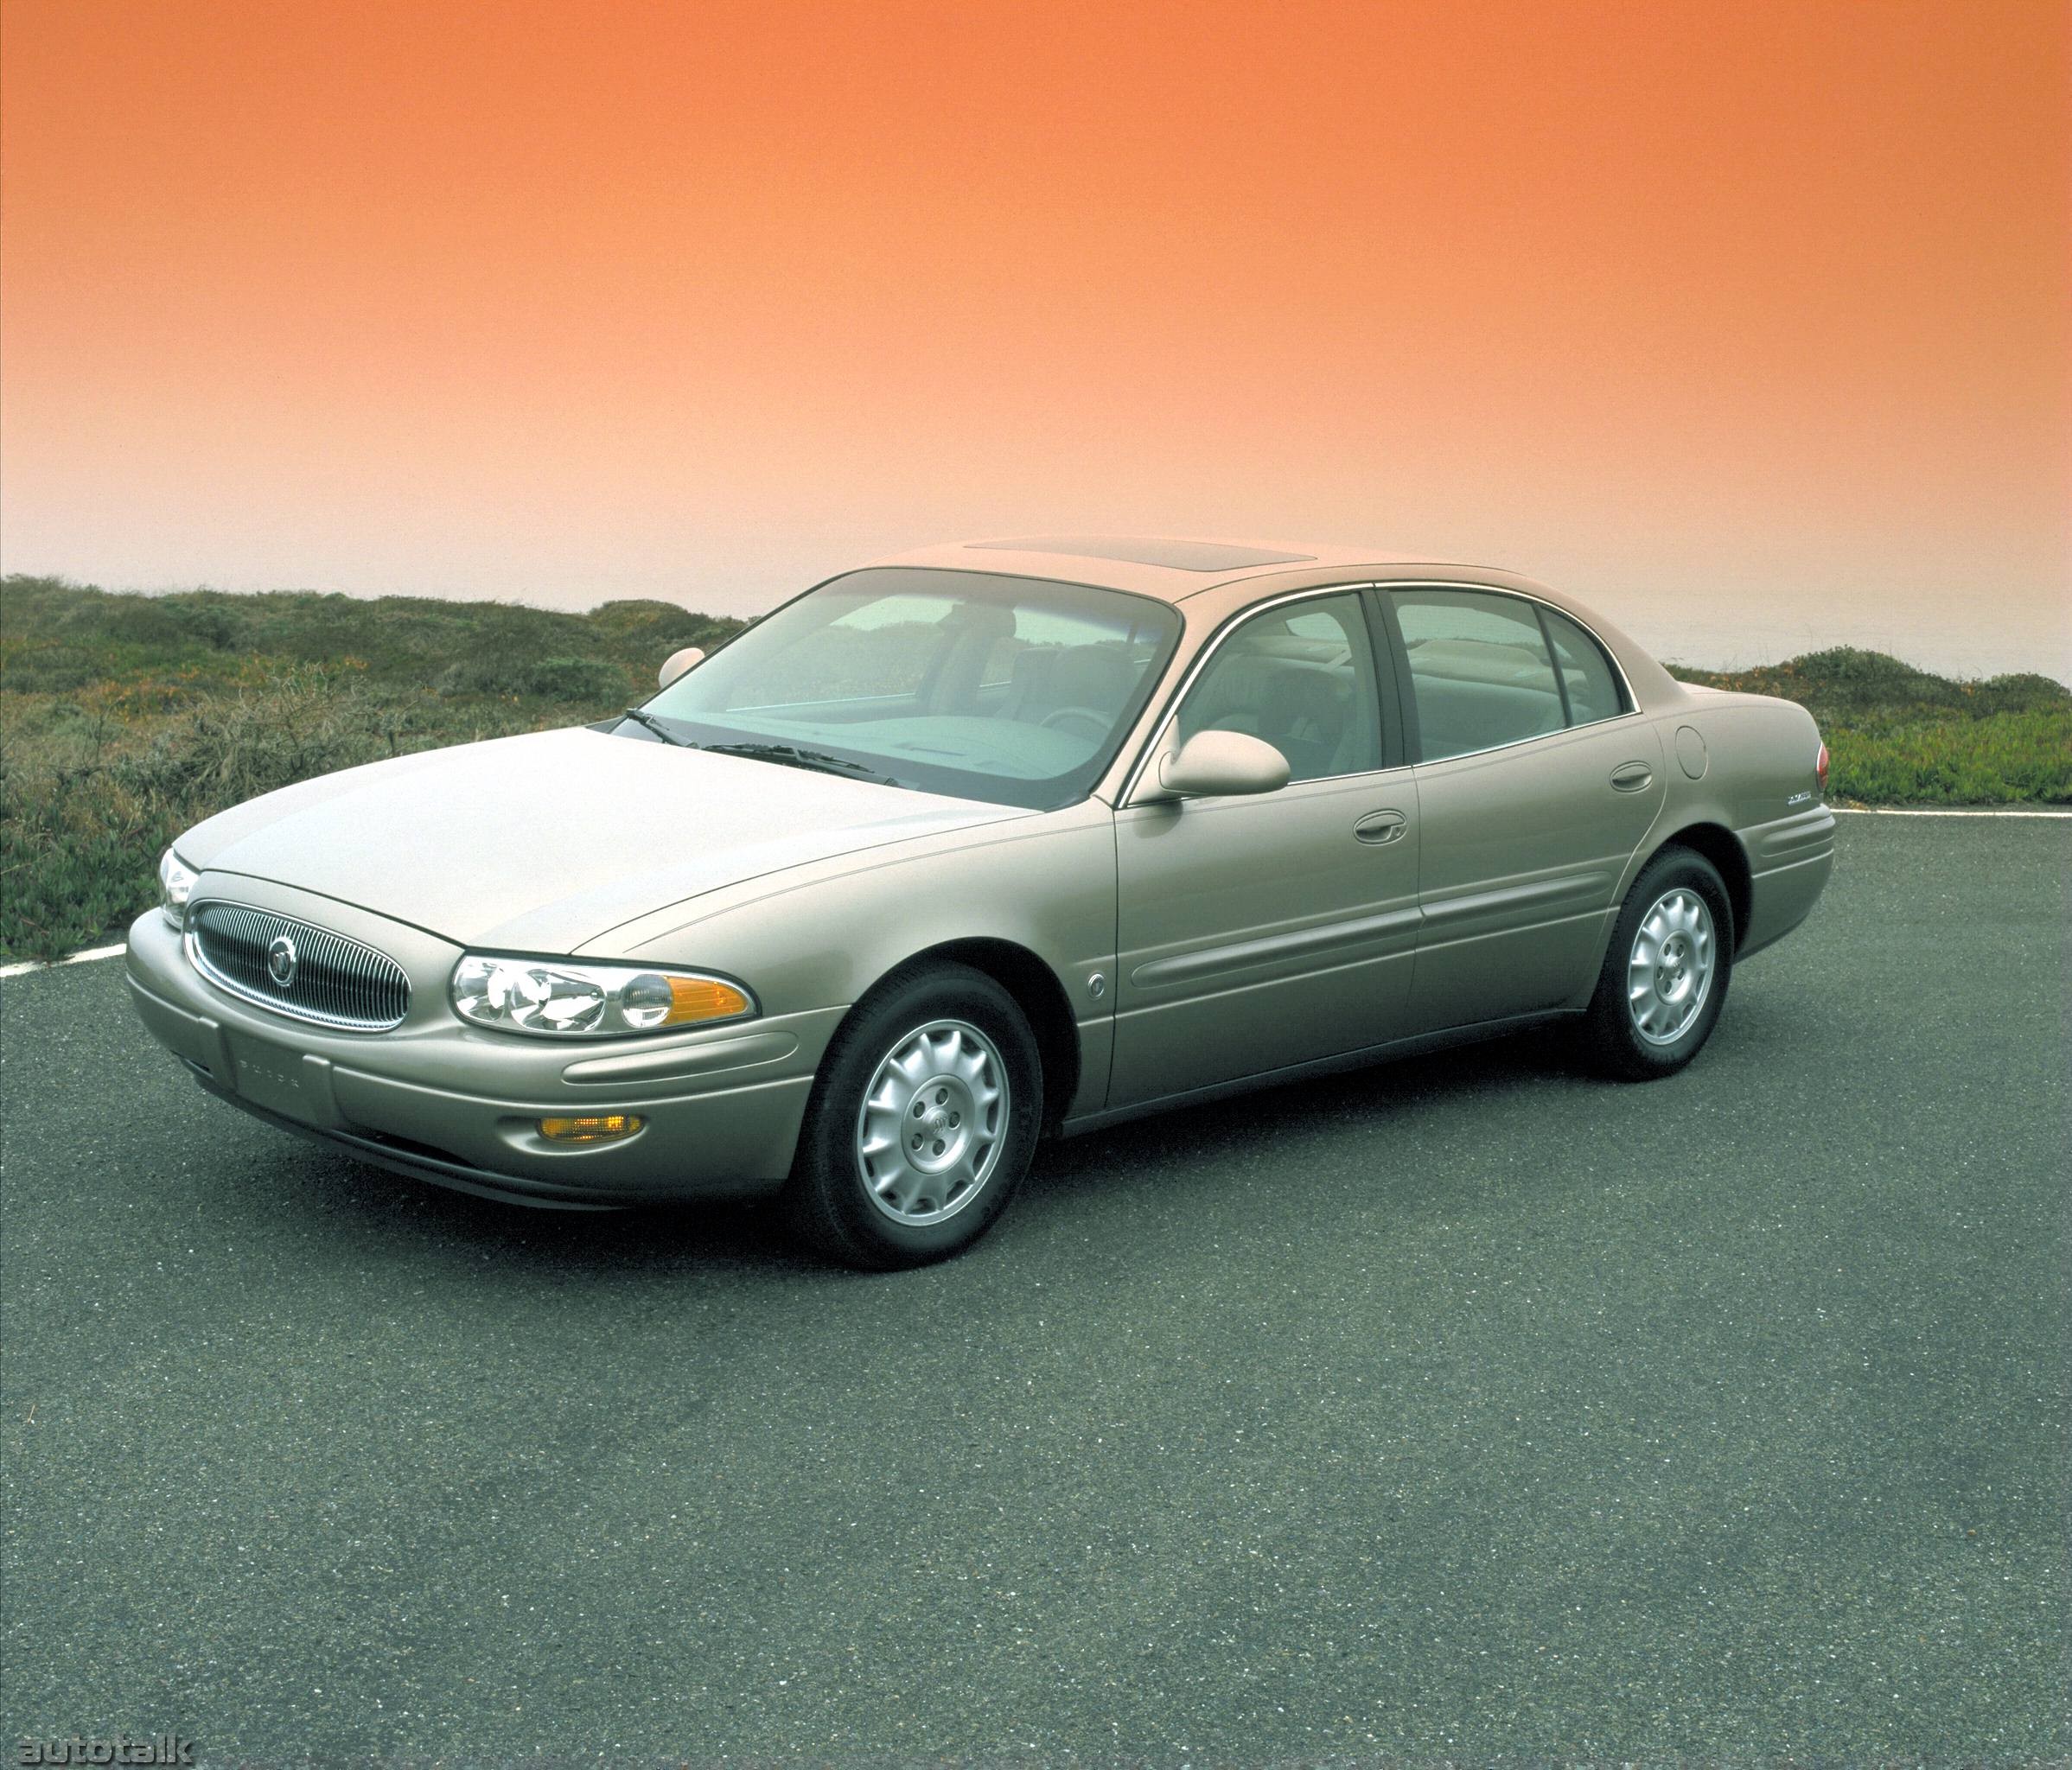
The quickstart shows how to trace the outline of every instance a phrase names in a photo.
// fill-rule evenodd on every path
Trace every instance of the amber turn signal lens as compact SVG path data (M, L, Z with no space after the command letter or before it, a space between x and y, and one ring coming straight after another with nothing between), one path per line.
M638 1115L610 1114L592 1116L547 1117L539 1121L538 1128L541 1136L548 1141L569 1143L584 1143L610 1141L633 1135L642 1128L647 1121Z
M667 979L672 1003L662 1024L673 1025L735 1017L745 1013L750 1005L744 992L732 985L715 979L670 976Z

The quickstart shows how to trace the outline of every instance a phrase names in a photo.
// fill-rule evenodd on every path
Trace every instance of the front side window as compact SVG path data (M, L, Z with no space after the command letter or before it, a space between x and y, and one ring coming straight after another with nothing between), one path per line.
M1563 729L1566 723L1559 682L1533 604L1520 597L1470 590L1418 589L1392 592L1413 691L1421 756L1426 762L1490 748Z
M1042 579L910 568L881 568L838 577L773 612L669 686L641 710L654 728L630 721L617 729L628 735L670 738L693 746L1000 804L1052 808L1081 799L1106 768L1177 641L1179 617L1164 602L1117 591Z
M1202 729L1244 731L1272 745L1288 759L1291 782L1370 771L1381 767L1380 711L1372 648L1357 595L1336 595L1267 610L1241 623L1218 645L1188 691L1177 715L1177 737L1182 743Z

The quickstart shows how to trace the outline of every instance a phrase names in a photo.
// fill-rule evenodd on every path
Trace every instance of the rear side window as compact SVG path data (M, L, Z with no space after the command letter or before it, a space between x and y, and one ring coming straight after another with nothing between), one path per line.
M1549 607L1540 609L1566 691L1570 724L1581 725L1614 717L1627 710L1617 679L1599 643L1574 621Z
M1567 722L1554 665L1533 603L1518 597L1469 590L1418 589L1392 592L1412 680L1422 758L1428 761L1489 749L1563 729Z

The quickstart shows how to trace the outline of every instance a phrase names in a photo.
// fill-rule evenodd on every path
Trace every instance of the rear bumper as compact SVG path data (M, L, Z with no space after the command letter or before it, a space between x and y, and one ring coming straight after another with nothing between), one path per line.
M548 1207L600 1208L666 1200L753 1196L775 1191L787 1177L819 1056L843 1009L784 1016L676 1037L584 1044L513 1038L464 1026L445 1011L425 1012L390 1035L335 1031L268 1013L213 987L189 965L176 934L155 909L131 926L125 964L131 997L148 1030L192 1068L205 1089L254 1116L398 1173L459 1190ZM545 1116L634 1112L647 1122L637 1134L615 1143L571 1146L547 1143L536 1127Z
M1814 805L1805 812L1741 832L1750 865L1750 916L1737 948L1736 960L1744 959L1791 932L1807 918L1833 874L1835 818L1825 805Z

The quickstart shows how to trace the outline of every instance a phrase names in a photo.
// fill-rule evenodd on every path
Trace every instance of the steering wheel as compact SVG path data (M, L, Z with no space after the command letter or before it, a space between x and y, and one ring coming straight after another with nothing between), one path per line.
M1088 728L1092 741L1097 744L1106 736L1113 724L1112 717L1091 708L1078 706L1066 706L1055 709L1044 715L1039 723L1045 729L1062 729L1074 722Z

